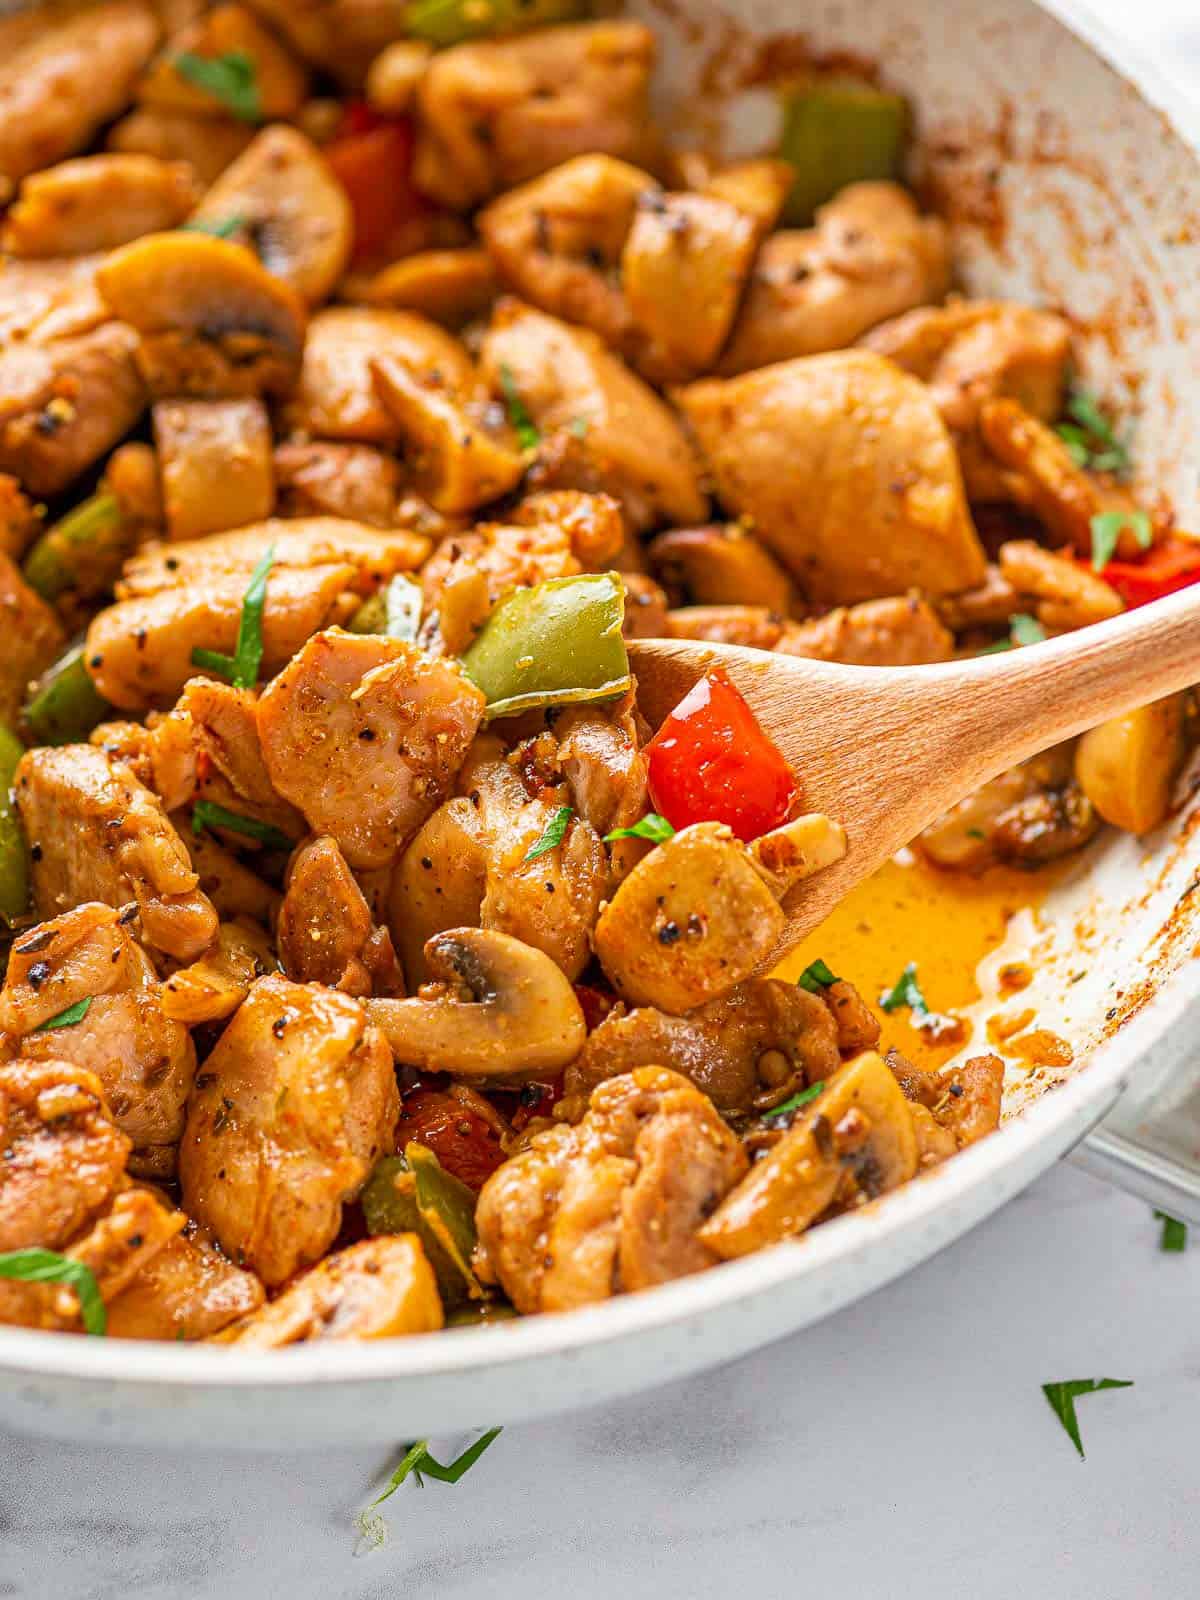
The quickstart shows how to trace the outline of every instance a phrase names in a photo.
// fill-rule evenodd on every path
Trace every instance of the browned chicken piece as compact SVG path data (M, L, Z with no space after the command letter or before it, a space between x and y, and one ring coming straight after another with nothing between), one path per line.
M1084 557L1092 555L1091 520L1098 514L1119 513L1127 519L1118 539L1115 554L1123 560L1135 559L1142 548L1133 522L1139 507L1130 492L1102 476L1089 473L1077 466L1063 441L1055 431L1012 400L1000 398L982 405L979 424L984 449L1004 469L1003 481L1009 497L1033 513L1045 527L1053 542L1070 545ZM1150 518L1151 534L1155 538L1165 531Z
M769 954L783 929L784 914L743 846L723 824L701 823L683 829L640 861L602 911L593 932L594 950L612 984L626 1001L680 1015L721 996L752 973Z
M648 86L655 55L655 39L649 28L635 22L608 21L536 30L513 38L466 43L436 55L418 90L419 132L413 168L417 189L454 209L468 211L498 192L541 174L575 156L598 153L636 161L647 144Z
M789 1128L701 1228L698 1239L724 1259L737 1258L803 1232L834 1204L840 1209L862 1205L910 1180L918 1170L919 1150L912 1114L895 1078L878 1054L866 1051L829 1077L820 1096L799 1112Z
M1188 696L1174 694L1110 719L1085 733L1076 747L1074 769L1081 788L1098 813L1107 822L1140 836L1160 827L1172 812L1177 780L1190 752Z
M369 305L417 314L456 330L476 318L486 316L501 288L491 258L485 250L465 248L423 250L389 264L372 277L360 297Z
M579 157L504 195L479 216L479 230L498 275L515 294L547 313L594 330L612 348L632 358L647 343L647 335L639 330L621 280L621 260L643 196L661 206L665 202L659 185L649 173L609 156L591 153Z
M585 481L560 481L558 487L604 490L620 501L630 526L639 531L663 522L686 524L702 520L708 509L689 442L670 408L590 331L573 327L511 300L499 305L483 347L482 369L495 394L502 394L509 381L543 436L559 430L570 435Z
M205 1230L191 1221L140 1267L135 1277L107 1306L107 1330L109 1337L173 1341L204 1340L260 1308L266 1295L256 1275L235 1266L218 1250Z
M316 146L297 129L280 124L264 129L215 181L196 211L193 221L224 225L234 218L238 224L227 236L252 247L267 270L291 285L313 307L327 298L347 267L353 243L353 219L348 197Z
M681 391L679 399L711 466L719 494L731 511L753 519L756 535L782 560L812 600L840 604L889 596L916 587L932 595L966 589L983 580L987 562L970 517L955 447L927 388L883 358L867 351L846 351L791 361L734 379L701 382Z
M643 374L659 382L684 381L711 370L731 334L758 251L761 229L755 218L728 201L704 193L643 194L620 264L625 295L643 344L636 361Z
M698 182L685 181L686 187L699 189L701 193L732 205L754 221L760 238L769 235L777 226L785 204L795 184L795 169L790 162L771 158L752 158L703 173Z
M612 1011L589 1036L582 1052L568 1068L563 1081L565 1114L579 1110L597 1084L638 1067L661 1064L686 1078L722 1111L747 1111L830 1076L840 1065L837 1025L829 1008L817 997L798 987L771 979L750 978L720 998L684 1016L672 1016L650 1007Z
M177 818L177 829L199 878L200 888L210 899L222 919L249 918L265 929L275 926L282 896L255 873L250 866L228 851L205 831L197 835L186 818Z
M84 1230L108 1202L122 1180L129 1143L109 1119L100 1084L90 1072L61 1062L16 1061L0 1064L0 1252L33 1247L60 1249ZM0 1279L0 1322L31 1326L78 1326L78 1308L72 1290Z
M554 736L558 742L557 762L568 785L574 809L601 838L618 828L632 826L648 811L646 760L641 753L635 697L631 694L612 706L571 706L564 708L554 722Z
M52 917L87 900L121 908L136 899L145 943L183 962L194 957L209 944L217 932L217 912L198 886L198 877L178 836L168 821L156 796L95 747L77 745L28 751L18 766L15 787L17 804L31 850L33 901L39 916Z
M220 1342L262 1350L321 1340L361 1340L397 1337L439 1331L445 1323L436 1278L415 1233L367 1239L331 1255L290 1285L277 1299L228 1332Z
M273 550L272 578L268 582L268 595L275 574L333 565L352 568L349 586L364 597L398 572L414 571L429 555L430 541L403 529L380 530L338 517L314 517L294 520L276 519L200 540L149 548L128 561L116 590L119 600L150 596L170 589L190 589L227 575L248 579L268 548Z
M470 388L474 370L463 345L444 329L422 317L403 312L337 305L318 312L309 325L299 383L286 412L289 424L299 431L320 438L349 440L372 444L393 444L399 439L399 426L378 392L372 368L375 362L395 363L409 371L418 381L456 393Z
M21 1038L20 1051L29 1060L65 1061L93 1072L101 1084L114 1120L134 1146L133 1170L165 1173L174 1167L173 1147L182 1133L185 1103L195 1068L195 1051L186 1029L164 1016L155 968L111 906L87 903L43 925L14 946L0 1003L5 1030ZM86 1012L74 1023L39 1032L41 1025L86 1000Z
M0 349L6 349L15 343L43 344L89 333L111 317L96 285L96 272L104 257L99 255L53 260L0 258Z
M669 611L666 620L666 633L669 637L699 639L773 651L785 636L788 621L777 612L758 606L728 605L706 606L688 606Z
M297 292L267 271L252 252L236 242L198 231L177 230L146 235L111 253L96 271L97 287L113 314L138 332L137 364L153 397L214 398L288 394L296 382L304 344L307 308Z
M352 867L377 868L392 860L447 795L481 721L485 706L483 694L449 661L433 659L410 644L380 636L357 636L333 629L313 637L265 691L258 709L259 732L268 771L277 790L300 809L315 832L331 834Z
M877 1046L881 1036L881 1025L878 1017L863 1000L854 985L847 980L839 978L821 990L820 997L833 1017L837 1034L837 1048L844 1055L854 1055Z
M225 1020L237 1009L256 980L278 970L280 964L264 927L243 914L233 921L222 921L215 943L194 962L175 971L163 984L160 1003L164 1015L187 1026Z
M993 1053L973 1058L959 1066L936 1072L926 1072L916 1067L895 1049L889 1051L886 1060L906 1099L930 1112L938 1127L951 1136L950 1153L976 1142L1000 1126L1005 1070L1003 1061Z
M112 493L118 502L123 527L127 527L138 545L163 535L165 518L158 458L152 446L140 441L131 441L118 447L109 458L102 478L102 492Z
M170 40L170 48L159 56L137 86L137 97L143 104L198 115L220 115L229 109L219 94L199 84L177 67L178 56L186 54L216 59L234 53L251 61L260 114L256 120L272 121L292 118L298 113L307 93L308 73L246 7L236 4L220 4L204 13Z
M977 873L1001 861L1023 866L1038 865L1078 849L1090 841L1100 826L1100 818L1073 776L1072 746L1061 745L998 776L954 807L919 836L914 845L937 866Z
M387 928L376 928L367 901L334 840L326 836L309 841L295 854L289 866L287 884L278 924L278 951L287 976L297 982L321 984L354 996L404 994L404 983Z
M15 562L19 561L43 527L43 515L38 507L22 490L16 478L5 474L0 474L0 554Z
M171 809L197 798L207 800L243 816L262 821L287 837L298 839L306 832L301 814L281 797L271 781L260 743L255 695L247 691L208 679L195 679L188 683L173 715L187 720L194 775L189 792L182 792L182 783L170 797ZM161 742L167 719L152 734L152 752L158 792L163 793ZM232 841L244 850L248 842L243 834Z
M408 6L405 0L326 0L298 5L292 0L248 0L249 8L266 21L272 31L287 41L290 49L323 73L331 73L346 89L361 89L369 66L386 46L408 35Z
M606 1081L594 1090L587 1114L577 1128L557 1127L534 1136L528 1149L504 1164L485 1184L476 1210L479 1244L473 1263L482 1279L499 1284L521 1313L572 1309L704 1270L716 1259L698 1240L698 1228L747 1170L743 1147L703 1094L674 1072L651 1065Z
M370 368L380 397L395 423L413 488L439 512L451 516L473 512L515 489L525 475L526 461L504 409L497 405L473 373L468 384L459 390L448 387L441 376L416 375L406 363L388 358L373 361Z
M182 162L166 162L149 155L109 154L81 157L30 175L23 181L17 199L8 212L1 237L4 249L19 257L67 257L111 249L147 233L178 226L196 204L198 189L191 168Z
M16 564L8 555L0 553L0 624L7 642L3 665L0 669L0 723L10 728L15 727L31 681L40 676L60 653L66 641L63 628L55 611L25 583Z
M678 604L691 603L703 606L725 604L761 607L785 617L799 610L799 601L791 577L757 538L735 523L675 529L658 536L647 549L654 570Z
M107 148L115 152L145 155L169 162L188 162L202 188L210 185L256 136L254 127L236 120L171 110L157 106L137 107L110 128L106 137Z
M907 666L949 661L954 655L954 638L927 600L916 594L866 602L849 608L839 607L819 618L789 626L776 647L779 653L808 658L865 666Z
M131 329L119 323L106 323L79 337L56 339L48 343L12 345L0 355L0 470L12 473L31 494L56 496L132 429L146 404L146 390L135 359L139 340Z
M620 550L624 534L619 508L611 498L567 492L535 496L516 512L512 523L479 524L470 532L443 539L420 573L427 613L439 612L440 629L449 649L455 646L446 622L462 613L464 600L477 605L476 624L481 623L494 605L510 590L588 571L606 571Z
M1049 423L1061 413L1071 336L1070 325L1056 314L1011 302L953 298L946 305L917 308L874 329L861 340L862 345L888 358L930 385L946 423L958 434L968 434L976 428L983 403L1002 397L1016 401L1026 412Z
M179 1156L183 1206L235 1262L255 1270L269 1289L283 1283L298 1269L319 1260L337 1236L344 1203L356 1197L380 1153L389 1148L400 1107L391 1054L383 1035L367 1024L361 1003L341 994L272 976L259 980L233 1018L196 1079Z
M160 28L150 5L143 0L105 0L99 5L65 5L50 14L39 8L8 17L0 27L0 174L13 181L85 148L99 129L122 110L130 98L135 82L158 42Z
M667 620L670 604L667 596L660 586L646 574L621 570L621 574L625 595L625 614L622 631L627 640L665 637L669 631Z
M1007 626L1012 616L1020 610L1020 596L994 563L989 563L982 584L959 594L939 596L934 602L935 610L947 628L956 633L978 628Z
M941 299L949 285L949 246L945 227L940 219L921 216L909 194L896 184L871 182L849 186L819 212L814 229L778 232L766 240L759 252L743 306L719 369L732 376L769 364L846 347L877 324L917 306Z
M415 837L400 861L390 895L389 922L411 986L427 978L424 945L433 935L452 928L477 926L510 936L546 954L571 979L579 977L591 954L590 934L608 882L604 846L583 817L572 819L559 846L527 861L558 809L560 796L542 787L531 797L517 767L506 760L497 740L480 738L458 780L463 794L440 807Z
M280 514L285 517L338 516L381 528L393 527L397 520L397 503L400 486L400 468L394 459L380 450L367 445L293 441L277 446L274 455L274 473Z
M1121 598L1103 579L1069 556L1049 551L1032 541L1010 541L1001 546L999 558L1000 575L1022 599L1028 601L1038 619L1048 630L1069 631L1118 615L1124 608Z
M167 536L173 540L186 540L244 526L268 518L274 509L273 455L270 422L264 405L258 399L158 401L152 412L155 441L159 455Z

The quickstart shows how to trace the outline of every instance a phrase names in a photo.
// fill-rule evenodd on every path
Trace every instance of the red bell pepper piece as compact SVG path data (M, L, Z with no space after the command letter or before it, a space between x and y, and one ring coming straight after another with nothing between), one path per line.
M347 195L353 212L355 235L354 260L360 261L383 253L397 228L427 206L412 183L413 127L408 119L396 119L338 138L325 148L324 155Z
M1109 561L1100 574L1121 596L1129 608L1138 607L1200 581L1200 541L1175 537L1168 539L1135 561Z
M421 1087L404 1097L395 1136L395 1149L400 1154L408 1142L415 1141L432 1150L445 1170L476 1191L505 1159L496 1130L484 1115L457 1097L440 1090Z
M758 723L749 706L722 669L716 669L698 682L666 719L648 747L650 792L656 808L677 830L704 820L722 822L747 843L789 820L801 794L795 773Z

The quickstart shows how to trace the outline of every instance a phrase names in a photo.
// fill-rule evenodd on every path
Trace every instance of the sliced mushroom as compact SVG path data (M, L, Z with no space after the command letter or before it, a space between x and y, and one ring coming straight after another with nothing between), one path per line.
M137 154L100 154L64 162L27 178L6 218L3 233L4 249L19 257L62 257L112 249L148 233L178 226L196 203L198 189L190 166Z
M115 314L141 334L140 361L144 376L155 394L217 397L288 392L297 378L304 341L305 307L297 292L267 271L244 246L197 232L180 231L149 235L116 251L98 268L96 285Z
M868 1051L846 1065L828 1081L824 1090L700 1229L699 1239L725 1260L739 1257L803 1232L836 1200L844 1196L858 1202L877 1197L914 1177L918 1161L917 1139L909 1107L893 1074L878 1055Z
M579 1051L586 1037L586 1022L571 984L548 956L506 935L476 928L463 928L437 935L425 947L425 961L442 991L404 1000L374 999L364 1002L369 1022L385 1033L397 1061L426 1070L448 1072L478 1079L518 1080L558 1074Z
M311 307L326 299L345 270L353 244L353 218L349 200L316 146L295 128L279 125L264 129L215 182L194 214L194 221L238 226L226 236L252 247L266 269L295 289Z
M256 399L159 401L153 408L152 418L161 467L163 506L169 539L187 540L251 524L269 517L275 506L271 425L263 403Z
M628 1001L680 1015L719 996L744 979L769 955L783 929L784 913L743 846L726 826L703 822L686 828L658 847L634 868L597 920L594 933L595 952L615 988Z
M292 1283L271 1303L218 1336L218 1342L262 1350L315 1341L390 1338L437 1331L443 1327L443 1311L434 1274L416 1234L404 1234L361 1241L330 1256Z
M361 296L369 305L416 313L454 329L488 312L500 288L490 257L485 251L465 248L420 251L388 265L372 278Z
M700 605L737 605L761 607L785 617L797 612L798 596L788 572L761 543L737 524L671 530L652 540L647 552L654 570L678 603L684 600Z

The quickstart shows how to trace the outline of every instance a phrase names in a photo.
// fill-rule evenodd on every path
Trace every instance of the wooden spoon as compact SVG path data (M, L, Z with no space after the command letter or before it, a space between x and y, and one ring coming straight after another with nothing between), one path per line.
M803 781L804 810L823 812L845 825L848 843L845 858L798 886L784 905L790 920L771 965L822 922L849 891L954 804L1006 769L1099 723L1200 681L1200 585L1107 621L1036 645L944 664L899 668L856 667L797 658L744 647L680 640L637 641L629 644L641 710L656 727L696 681L717 665L723 667Z

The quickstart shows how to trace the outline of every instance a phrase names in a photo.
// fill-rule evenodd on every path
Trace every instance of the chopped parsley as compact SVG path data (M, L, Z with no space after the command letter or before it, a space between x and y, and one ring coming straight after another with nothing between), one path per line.
M1105 1379L1073 1380L1045 1384L1041 1387L1048 1403L1074 1445L1081 1459L1085 1459L1075 1407L1075 1400L1079 1397L1106 1389L1117 1389L1133 1386L1132 1381Z
M764 1120L769 1126L781 1118L790 1118L793 1113L818 1097L826 1086L823 1080L809 1086L770 1110L764 1116Z
M674 837L676 831L672 824L664 817L651 811L630 827L615 829L604 837L604 842L609 843L628 838L636 838L659 845Z
M1139 547L1145 550L1151 547L1153 540L1151 519L1145 511L1111 511L1096 514L1091 518L1090 527L1092 550L1092 569L1099 574L1111 560L1116 552L1122 532L1127 528L1132 532Z
M1162 1222L1159 1250L1169 1253L1182 1253L1187 1249L1188 1229L1185 1223L1160 1210L1154 1210L1154 1217Z
M192 51L183 51L174 56L172 65L180 77L215 98L237 119L250 123L259 123L264 120L255 59L245 52L236 50L213 56L202 55Z
M1037 618L1027 613L1016 613L1010 619L1010 630L1008 638L997 642L977 652L978 656L1008 651L1016 647L1029 645L1045 641L1047 637L1046 630Z
M536 450L540 442L540 434L520 394L512 368L507 363L500 367L500 381L510 422L516 432L521 451Z
M501 1433L502 1429L498 1427L488 1430L449 1464L442 1465L430 1453L428 1439L418 1440L409 1445L401 1461L393 1473L386 1488L358 1517L358 1529L370 1547L376 1547L385 1541L386 1529L381 1517L369 1515L376 1507L389 1498L411 1476L421 1488L426 1477L450 1484L457 1484Z
M552 851L561 844L574 813L571 805L558 808L538 839L523 858L526 863L531 862Z
M822 959L816 959L802 972L797 980L797 986L813 994L819 994L840 980Z
M227 217L218 219L197 219L181 224L181 231L194 231L225 239L230 238L242 230L247 220L241 215L234 214Z
M879 996L879 1005L889 1013L905 1008L909 1009L911 1026L919 1030L929 1030L932 1037L950 1036L961 1032L962 1025L956 1017L931 1011L918 982L916 964L910 962L894 985Z
M1131 463L1128 449L1117 436L1110 421L1103 413L1095 396L1081 385L1071 389L1066 408L1070 421L1060 424L1056 430L1065 443L1074 463L1081 468L1123 476L1129 471Z
M45 1032L73 1026L86 1016L92 1004L92 997L87 997L77 1002L38 1025L33 1032Z
M92 1335L105 1335L107 1325L105 1309L96 1279L90 1268L81 1261L44 1248L32 1247L0 1254L0 1278L29 1283L54 1283L66 1285L75 1292L85 1332Z
M205 829L222 829L240 834L259 843L270 849L291 851L296 842L272 825L255 818L249 818L233 812L218 804L204 800L197 800L193 806L192 821L192 832L196 837Z
M195 647L190 655L192 664L227 679L240 689L251 689L257 684L264 649L263 638L263 617L267 580L274 562L274 545L270 545L255 567L244 597L234 655L230 657L218 652Z

